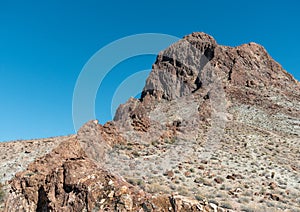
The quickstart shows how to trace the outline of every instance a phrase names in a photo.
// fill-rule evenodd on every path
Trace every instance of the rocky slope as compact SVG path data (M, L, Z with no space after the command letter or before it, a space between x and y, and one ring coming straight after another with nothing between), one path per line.
M275 61L270 56L262 46L254 43L245 44L237 47L229 47L220 45L209 35L202 33L192 33L160 53L146 82L141 99L130 99L118 108L114 120L102 126L95 121L88 122L73 136L43 140L0 143L3 152L1 173L6 192L5 203L2 208L5 211L229 211L300 211L300 84Z

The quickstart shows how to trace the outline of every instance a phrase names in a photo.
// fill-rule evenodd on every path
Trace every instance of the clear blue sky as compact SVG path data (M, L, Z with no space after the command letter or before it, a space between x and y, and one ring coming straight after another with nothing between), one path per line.
M172 1L71 1L56 0L42 1L17 1L0 0L0 131L0 141L46 137L70 134L74 133L72 118L72 96L76 80L82 68L89 58L102 47L115 40L132 34L149 32L164 33L180 37L195 31L203 31L212 35L220 44L234 46L252 41L262 44L275 59L288 71L300 80L300 44L298 40L300 36L300 1L256 1L202 1L198 0ZM110 93L116 86L112 80L122 81L122 77L139 70L149 69L154 61L155 56L141 56L122 62L104 82L102 86ZM110 108L103 100L104 95L97 96L96 107L97 118L104 123L110 116ZM122 71L126 74L117 74Z

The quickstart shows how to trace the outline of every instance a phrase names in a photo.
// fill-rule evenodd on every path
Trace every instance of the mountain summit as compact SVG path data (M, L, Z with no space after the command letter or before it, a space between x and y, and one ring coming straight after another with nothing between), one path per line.
M200 32L190 34L159 53L143 89L141 99L130 98L125 104L119 106L113 121L101 125L95 120L88 121L75 135L47 139L1 143L1 172L5 195L2 207L4 211L277 211L300 211L300 162L300 84L274 60L261 45L254 43L233 47L219 45L212 36Z

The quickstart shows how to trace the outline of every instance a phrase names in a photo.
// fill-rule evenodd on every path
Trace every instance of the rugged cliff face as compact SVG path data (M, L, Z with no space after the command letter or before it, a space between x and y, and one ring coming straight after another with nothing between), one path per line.
M262 46L252 43L234 47L221 46L209 35L202 33L192 33L159 54L143 90L141 99L130 99L118 108L114 120L102 126L95 121L90 121L80 129L76 135L54 140L44 153L34 155L24 162L20 169L7 169L7 176L16 176L6 178L6 198L5 211L197 211L273 211L278 210L295 211L299 210L300 200L300 172L300 87L299 83L276 62L270 56ZM13 145L12 142L0 145ZM41 146L48 145L40 141ZM27 152L35 152L37 148Z

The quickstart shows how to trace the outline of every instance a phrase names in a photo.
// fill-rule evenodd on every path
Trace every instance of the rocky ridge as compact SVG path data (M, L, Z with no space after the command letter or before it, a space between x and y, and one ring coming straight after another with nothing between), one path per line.
M80 129L76 135L53 140L45 145L47 150L31 156L17 169L2 169L8 174L1 180L6 183L6 204L2 208L7 211L188 211L299 211L300 199L300 173L300 144L300 84L276 62L271 57L263 47L253 42L236 47L221 46L210 36L204 33L192 33L159 54L144 88L141 99L132 98L118 108L114 120L102 126L95 121L90 121ZM19 149L9 156L13 158L25 149ZM6 146L13 143L1 143L1 151ZM37 141L37 145L44 145L43 141ZM21 163L16 159L14 167ZM3 165L9 163L2 158Z

